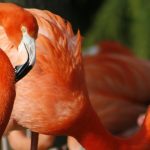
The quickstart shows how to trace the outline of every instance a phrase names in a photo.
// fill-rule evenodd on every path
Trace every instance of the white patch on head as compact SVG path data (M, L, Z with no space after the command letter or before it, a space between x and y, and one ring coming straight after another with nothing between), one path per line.
M89 55L92 56L97 55L100 51L100 47L98 46L92 46L83 51L83 56Z
M35 62L35 57L36 53L35 48L35 40L29 35L26 27L24 26L21 27L22 35L22 39L18 47L19 56L18 57L18 63L21 64L23 64L27 59L28 57L27 50L29 54L29 60L30 64L28 65L34 64Z

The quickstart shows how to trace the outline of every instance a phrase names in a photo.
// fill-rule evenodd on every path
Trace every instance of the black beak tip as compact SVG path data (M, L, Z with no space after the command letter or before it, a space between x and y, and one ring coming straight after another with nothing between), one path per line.
M28 66L20 65L21 66L16 66L15 69L15 75L16 73L15 81L17 82L25 76L32 68L32 66Z

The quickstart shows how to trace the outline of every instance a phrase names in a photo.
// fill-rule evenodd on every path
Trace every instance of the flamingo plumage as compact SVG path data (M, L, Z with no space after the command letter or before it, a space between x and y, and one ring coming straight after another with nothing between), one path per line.
M118 133L122 132L135 124L137 116L145 110L145 106L144 104L141 106L137 104L130 103L121 101L125 99L119 99L114 101L114 96L111 101L111 97L107 98L105 95L105 99L98 98L103 95L101 93L101 89L97 86L98 92L94 90L92 85L95 84L100 84L94 81L101 80L101 79L98 74L96 79L94 75L93 76L93 71L89 71L89 69L87 68L94 66L95 70L99 70L98 69L103 67L99 61L91 61L89 60L94 60L98 57L99 57L103 54L115 55L117 54L119 58L120 53L122 56L126 55L133 56L133 55L129 50L129 49L117 42L111 41L102 41L95 49L94 51L92 46L92 51L88 49L84 54L83 61L84 59L84 65L87 84L87 86L92 104L95 110L98 114L102 121L105 127L114 133ZM13 149L20 149L20 147L24 148L25 149L29 149L30 142L30 138L25 138L25 135L21 132L17 131L13 131L9 134L8 138ZM43 149L44 146L46 149L52 145L52 141L54 141L55 140L51 137L53 136L40 135L39 140L39 149ZM72 138L69 138L68 143L69 148L73 150L74 145L72 142L77 143L72 140ZM120 108L123 104L126 107L128 107L128 111L125 109ZM18 139L23 139L18 144ZM98 71L94 71L95 73ZM130 114L130 117L126 117L129 116ZM110 63L113 64L113 62ZM122 76L121 73L120 76Z
M19 124L36 132L55 135L70 135L74 137L88 150L99 149L111 150L136 149L149 149L149 134L148 130L149 120L149 113L142 128L139 133L131 138L124 140L112 136L103 126L97 115L93 109L89 100L89 98L84 77L84 72L81 51L81 37L79 31L76 37L73 33L70 24L59 17L47 11L33 10L27 10L36 18L39 25L39 29L37 41L37 61L33 69L17 86L17 93L12 115L12 119L16 121ZM126 58L122 56L121 58L115 55L111 56L102 55L100 62L104 60L116 62L120 62L118 67L122 69L121 64L133 74L132 69L127 64L134 66L138 65L137 71L141 73L144 68L147 70L147 75L143 74L139 77L148 79L149 65L147 62L131 57ZM115 74L111 73L111 74L116 80L116 88L111 87L108 89L109 95L117 94L118 89L122 88L122 94L130 93L129 96L134 103L135 94L142 90L142 96L138 97L139 104L143 98L147 98L149 93L147 88L144 89L138 88L134 84L130 89L134 88L138 91L132 94L131 91L124 87L124 88L118 84ZM108 65L106 61L105 68L99 70L104 71L105 75L109 78L110 69L116 69L114 66ZM127 72L123 70L120 72L123 74L124 84L128 86L132 80L132 77L128 79L124 74ZM105 94L106 87L110 83L109 80L102 81L108 83L103 87L102 85L102 94ZM148 80L144 83L133 81L137 85L145 84L149 88ZM121 95L118 94L117 98L121 100ZM49 87L45 86L49 83ZM113 92L109 92L110 88ZM6 53L10 54L7 50ZM105 79L104 76L100 76ZM26 91L25 89L31 89Z
M15 76L14 69L11 64L10 61L4 52L0 49L0 81L0 138L1 138L4 131L6 127L10 117L15 97Z
M87 69L92 67L90 66L95 66L96 71L99 68L101 68L102 70L103 66L102 67L101 62L97 67L96 62L98 65L97 61L94 61L92 62L88 60L95 60L96 55L92 56L85 55L84 58L84 63L87 81L87 85L90 93L93 105L97 105L97 107L94 107L97 112L102 119L103 123L112 131L122 130L128 127L132 125L135 121L139 113L144 111L144 103L143 106L140 106L137 101L137 104L132 104L132 100L132 99L128 98L127 101L131 102L131 103L125 102L121 100L125 100L127 99L125 98L118 98L118 100L116 101L114 101L115 98L112 98L105 96L105 99L104 99L94 98L94 95L97 95L97 97L101 96L100 91L101 93L101 90L97 92L93 92L92 88L90 88L90 83L95 83L90 81L97 79L95 78L100 76L92 77L94 71L90 71ZM114 50L121 46L119 43L111 42L103 42L102 45L105 45L104 49L106 46L107 45L109 49L113 49ZM114 55L114 52L115 52L115 56L117 52L117 55L118 57L123 55L124 58L126 58L126 54L125 56L123 49L122 52L124 53L118 55L118 52L115 51L112 51L106 54L110 54L108 56ZM105 111L104 112L101 110L105 110L104 106L108 105L107 107L109 108L109 103L111 103L110 108L111 106L110 110L114 113L112 113ZM143 83L143 87L146 88L144 82L147 82L146 77L144 80L142 77ZM121 109L122 104L125 108L128 107L128 111L124 109ZM135 94L133 93L135 101L137 99ZM120 91L118 91L118 94L116 93L116 100L117 98ZM102 48L102 46L101 45L102 55L104 52ZM126 118L129 120L124 119L129 115L131 116ZM129 53L130 52L126 50L125 53ZM105 62L113 64L113 60L112 62ZM138 78L137 77L135 81L138 82ZM139 87L139 91L141 90L140 87L142 86L137 86ZM120 74L120 76L121 78L123 74ZM133 80L136 74L134 75L132 80ZM16 138L12 138L14 142L14 140ZM129 76L133 74L131 73L130 73ZM107 85L106 83L102 85ZM108 87L110 86L111 88L111 83ZM102 109L97 109L97 108L101 108ZM109 52L107 51L109 50L105 51L105 52ZM97 57L101 57L101 55ZM144 69L145 71L146 73L146 69ZM128 85L124 85L125 87ZM120 112L118 115L118 111ZM115 120L119 120L118 122ZM126 65L129 66L130 68L130 65ZM120 50L119 54L121 52ZM132 58L133 57L129 58L132 59ZM115 62L114 65L116 65ZM123 70L123 69L124 68L120 69ZM114 71L114 72L118 73L115 71ZM144 71L141 72L144 73ZM90 78L90 80L87 79ZM98 77L97 80L99 79ZM16 143L15 146L17 145ZM108 100L108 104L107 102ZM115 128L116 126L116 130Z

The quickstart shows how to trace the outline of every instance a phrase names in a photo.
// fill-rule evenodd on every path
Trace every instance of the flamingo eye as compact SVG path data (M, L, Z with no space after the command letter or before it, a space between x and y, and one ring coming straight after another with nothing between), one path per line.
M24 26L22 26L21 29L22 33L23 33L27 32L27 28Z

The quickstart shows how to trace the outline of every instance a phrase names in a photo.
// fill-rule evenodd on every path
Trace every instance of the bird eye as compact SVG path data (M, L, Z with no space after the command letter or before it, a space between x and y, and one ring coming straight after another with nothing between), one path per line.
M27 32L27 28L24 26L22 26L21 29L22 33L23 33Z

